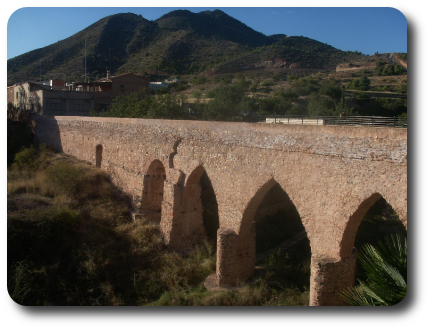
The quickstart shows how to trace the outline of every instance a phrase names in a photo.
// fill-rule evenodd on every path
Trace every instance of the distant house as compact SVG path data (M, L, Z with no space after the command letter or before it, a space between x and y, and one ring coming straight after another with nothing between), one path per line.
M65 86L65 84L63 80L50 80L49 85L51 90L63 90Z
M168 83L166 82L150 82L150 87L151 91L153 91L163 87L167 87L168 85Z
M36 111L41 114L48 115L65 115L86 116L93 112L97 113L106 110L116 96L125 95L147 88L149 94L149 80L136 74L130 73L114 76L110 76L109 71L106 78L97 81L85 83L65 83L60 80L51 80L49 84L45 83L38 83L27 82L8 87L8 102L12 103L17 108L24 108Z
M27 109L40 112L43 106L43 102L42 98L43 91L51 88L49 86L42 83L26 82L18 83L12 86L8 87L8 91L7 102L11 104L16 108L21 109Z
M14 102L14 86L8 86L7 89L7 102L8 104L12 104L13 106Z

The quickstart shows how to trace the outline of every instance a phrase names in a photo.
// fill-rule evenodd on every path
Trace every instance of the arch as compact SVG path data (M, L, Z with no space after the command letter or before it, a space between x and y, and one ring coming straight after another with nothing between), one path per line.
M216 195L213 189L211 181L203 165L198 165L187 178L183 192L181 206L183 215L181 220L182 236L187 238L192 245L197 244L207 239L214 243L216 239L216 232L219 226L218 207Z
M164 191L164 182L166 179L166 173L164 165L161 161L156 159L152 161L144 177L144 186L143 190L141 208L142 212L147 215L154 212L161 216L161 208L163 199Z
M272 191L279 192L283 194L280 199L285 198L283 202L290 204L291 208L285 207L286 213L291 213L292 209L298 215L300 224L300 230L296 231L292 230L293 234L289 236L286 235L274 238L276 243L262 250L262 261L266 252L270 254L275 253L278 248L285 249L293 245L307 236L301 219L294 204L285 191L275 179L271 178L257 189L254 195L247 204L242 216L241 224L237 235L227 231L219 230L218 245L218 254L219 264L217 264L217 275L219 279L219 284L233 284L250 279L255 274L256 256L257 233L256 229L260 230L263 226L257 225L256 220L257 212L265 208L258 209L262 205L263 199L266 205L272 195ZM271 216L278 214L276 212L271 215L265 216L259 219L264 221L269 220ZM274 237L273 232L269 230L264 233L269 233L270 238ZM308 238L306 249L310 252L310 244ZM270 207L276 208L276 205L269 202ZM287 221L294 220L293 217L288 216ZM223 246L223 241L227 242ZM296 246L301 249L301 245Z
M363 218L370 209L378 202L385 200L380 193L373 193L371 196L362 201L358 207L349 219L344 230L340 246L340 257L343 258L349 256L353 251L355 241L359 227L362 222ZM402 224L405 225L405 223Z
M343 234L340 249L340 257L342 258L347 256L351 254L353 250L355 237L359 226L363 217L368 210L382 197L379 193L373 193L372 195L363 201L361 203L356 210L349 219Z
M340 259L333 260L331 273L327 271L321 265L321 261L314 260L315 265L313 269L321 277L325 277L326 282L336 282L336 288L332 292L329 285L323 286L320 282L316 282L315 296L320 295L320 300L316 299L313 300L316 305L332 305L337 302L342 302L329 297L334 295L338 296L338 292L348 287L353 286L356 282L356 278L364 281L367 277L360 263L357 263L357 250L365 243L375 244L380 240L382 236L389 234L406 234L406 228L404 222L395 220L377 220L375 215L379 214L386 219L390 219L391 215L397 214L391 206L383 197L380 193L373 193L361 202L346 224L340 244ZM366 221L362 220L366 217L368 217Z
M254 230L260 230L264 227L259 224L266 219L277 215L275 214L287 215L289 220L299 221L299 228L290 226L289 228L292 229L298 233L302 233L305 229L296 207L288 195L279 183L273 178L272 178L261 186L249 202L243 214L242 220L239 232L239 249L243 245L249 244L249 233L257 235L260 232L251 232ZM258 219L257 218L257 212L259 212L260 206L265 206L271 210L268 214L265 210L259 217L263 217ZM272 237L275 240L270 242L275 246L277 242L282 243L282 235L276 238ZM262 239L258 239L255 235L256 242ZM281 205L281 207L277 207L276 204ZM279 197L275 197L277 193ZM275 221L272 221L272 226Z
M191 173L186 180L185 185L183 196L182 200L184 201L190 198L191 194L192 195L196 193L194 186L198 184L202 175L205 170L203 166L204 165L198 165Z
M249 202L243 214L241 223L239 231L239 237L243 235L242 233L249 230L251 228L255 215L260 204L265 196L271 188L277 184L274 178L272 178L261 186L254 195Z
M101 144L98 144L96 147L96 168L101 168L102 159L103 147Z

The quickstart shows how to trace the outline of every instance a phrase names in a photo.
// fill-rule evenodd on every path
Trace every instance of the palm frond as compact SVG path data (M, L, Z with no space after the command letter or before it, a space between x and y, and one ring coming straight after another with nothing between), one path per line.
M344 290L340 293L341 298L348 303L354 306L374 306L374 301L370 298L368 296L359 285L355 287L351 287Z
M362 247L359 256L359 260L367 275L367 280L364 282L359 280L359 286L348 288L340 293L341 298L352 305L372 306L385 306L394 305L400 302L406 296L407 290L407 283L406 279L407 269L407 244L406 239L402 240L399 236L389 236L384 241L380 241L377 247L367 244Z

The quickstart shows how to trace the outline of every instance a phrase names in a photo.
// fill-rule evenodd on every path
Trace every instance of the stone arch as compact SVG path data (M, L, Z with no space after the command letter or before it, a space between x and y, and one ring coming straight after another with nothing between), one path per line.
M241 225L239 231L239 236L244 236L244 232L250 231L257 210L260 204L265 196L272 187L274 187L277 182L274 178L272 178L261 186L254 195L251 199L247 205L242 217ZM243 238L238 241L245 240Z
M383 198L393 209L398 215L397 209L392 205L379 193L373 193L371 196L362 201L358 207L349 219L344 230L340 247L340 258L350 255L352 251L354 246L354 242L359 228L363 218L372 206ZM406 230L406 220L401 220L405 228Z
M239 243L246 243L246 234L252 227L256 217L257 211L262 203L263 199L267 196L270 191L277 187L285 194L289 201L294 207L294 210L298 212L295 203L291 200L289 195L281 185L273 178L271 178L258 189L254 195L250 200L247 205L243 214L241 224L239 230ZM303 227L304 226L302 221L300 217Z
M209 177L203 165L198 165L191 173L186 180L181 200L181 234L187 245L186 247L189 247L199 243L213 235L214 240L216 236L216 231L219 226L218 210L216 196ZM217 212L212 220L216 223L208 221L208 218L205 218L204 207L205 197L209 189L209 202L215 203L214 211ZM211 235L212 229L215 225L215 231Z
M101 144L98 144L96 147L96 168L101 168L102 159L103 147Z
M154 218L155 219L160 220L161 216L161 211L164 192L164 182L166 179L166 171L163 163L157 159L152 161L144 177L143 191L142 195L141 210L146 217Z
M340 244L340 258L333 258L326 255L312 255L311 269L313 274L313 280L311 290L310 305L335 305L344 302L338 297L341 290L354 285L355 281L357 265L357 251L354 247L355 240L361 223L365 214L378 202L385 198L379 193L373 193L361 202L351 216L346 224ZM405 222L402 223L405 227Z
M256 260L256 236L255 217L261 203L271 189L275 187L278 183L274 178L271 178L259 187L247 204L242 215L242 219L238 233L233 230L225 227L221 228L218 232L217 270L217 283L221 285L225 284L230 286L249 279L254 275ZM295 208L294 204L286 192L285 193L292 204ZM285 191L279 183L279 185L284 193Z
M373 193L373 194L361 202L358 207L350 217L346 225L342 238L340 246L340 256L341 258L345 257L349 255L353 252L355 237L356 239L357 232L364 216L375 203L385 198L379 193ZM405 222L402 223L406 226Z
M373 193L359 204L355 204L355 210L347 222L340 241L338 255L320 254L313 253L311 261L311 274L310 305L315 306L328 306L344 304L344 302L339 296L340 291L349 287L354 286L357 260L357 252L354 246L355 237L363 217L366 213L382 196L378 193Z

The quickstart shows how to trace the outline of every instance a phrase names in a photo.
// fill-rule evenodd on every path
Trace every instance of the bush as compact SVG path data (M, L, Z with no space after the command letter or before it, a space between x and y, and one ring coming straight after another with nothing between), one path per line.
M202 75L198 75L200 76L197 76L192 80L191 81L192 84L196 85L200 85L204 84L208 81L206 77Z
M33 171L46 168L48 164L48 155L55 151L50 147L45 144L41 144L38 149L32 146L28 148L24 148L19 152L15 154L14 161L11 168L15 170Z
M22 150L31 146L33 137L29 131L26 124L22 123L12 122L9 123L8 119L8 125L7 148L7 166L9 166L14 162L14 158L16 154ZM9 125L11 126L9 129Z
M260 85L264 87L269 87L274 85L274 84L273 80L269 79L265 79Z
M79 212L70 208L53 206L46 209L29 210L20 216L20 220L8 221L8 288L10 296L18 303L25 305L43 305L59 297L59 279L55 274L60 264L66 268L72 266L75 249L78 244L76 240L76 230L79 219Z
M64 193L70 197L74 197L82 190L84 186L86 170L83 166L79 166L71 164L64 160L62 160L57 162L53 165L47 169L46 174L47 181L53 185L54 189L60 193Z
M194 91L191 93L191 97L193 98L197 98L197 99L201 97L201 93L198 91Z
M19 169L23 169L26 168L31 170L32 169L36 169L37 165L36 162L38 155L39 152L32 146L29 148L24 149L16 154L14 158L16 165Z
M320 95L323 95L331 97L334 100L340 100L342 97L342 91L340 87L336 85L337 84L333 81L331 81L329 82L324 84L320 87L319 91Z

